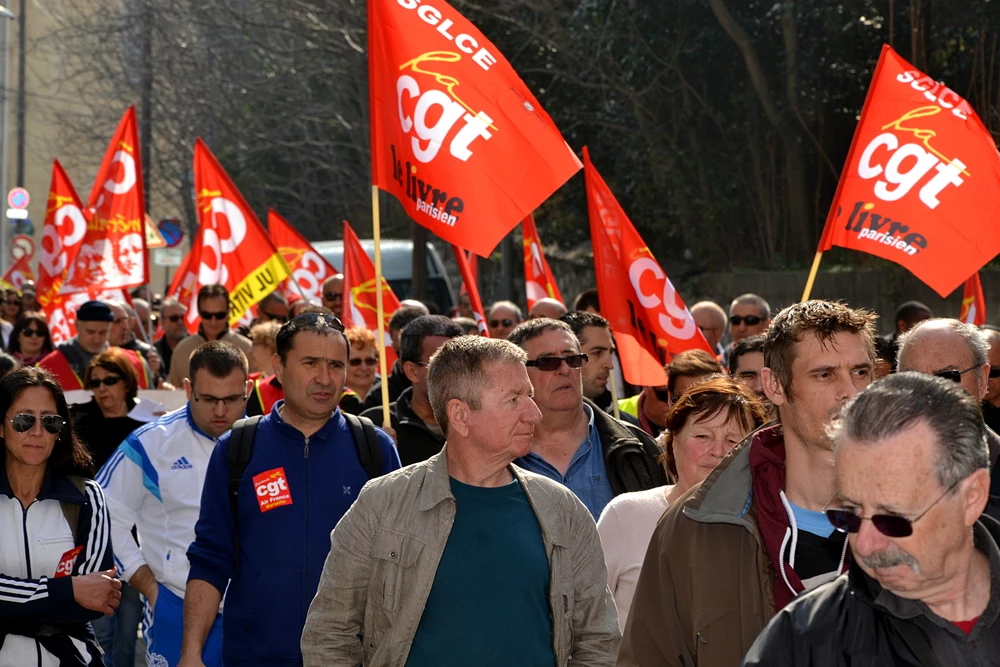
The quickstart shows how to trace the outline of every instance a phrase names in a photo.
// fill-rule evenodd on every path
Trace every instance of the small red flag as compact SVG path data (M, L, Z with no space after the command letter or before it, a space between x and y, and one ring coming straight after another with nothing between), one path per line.
M11 287L20 291L23 285L30 281L34 281L34 277L27 254L24 254L11 266L1 280L7 287Z
M473 315L481 335L489 337L484 308L478 290L478 283L474 274L469 257L465 250L453 244L452 246L464 285L468 294Z
M528 215L522 223L524 256L525 284L528 308L529 312L536 302L543 298L552 298L564 302L554 276L545 257L539 235L532 215Z
M377 304L375 266L363 248L348 222L343 221L343 273L344 277L342 319L345 327L365 327L377 333ZM382 281L382 289L384 324L383 326L387 365L394 363L396 356L389 333L389 320L393 312L400 307L400 303L383 276Z
M974 274L965 282L964 287L961 311L959 319L963 322L977 326L986 324L986 312L984 295L980 277L978 272Z

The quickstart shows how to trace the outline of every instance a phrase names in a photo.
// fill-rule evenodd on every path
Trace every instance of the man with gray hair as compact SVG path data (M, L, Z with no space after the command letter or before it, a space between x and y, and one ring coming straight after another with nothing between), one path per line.
M800 597L776 615L751 647L741 665L777 667L817 667L857 665L993 665L1000 652L1000 524L981 513L988 502L989 482L986 435L977 400L952 382L920 373L902 372L874 383L844 408L841 419L833 428L838 493L826 513L832 525L847 534L854 559L848 572L833 583Z
M717 355L724 354L721 345L721 341L726 332L727 324L727 316L722 307L712 301L700 301L691 306L690 311L693 319L713 351Z
M983 331L972 325L964 323L956 319L934 318L920 321L898 337L897 367L901 371L915 371L940 377L958 384L979 402L986 396L991 367L988 358L989 342ZM987 428L990 470L995 470L997 461L1000 456L1000 437L991 429ZM1000 496L1000 475L994 474L991 495ZM991 503L990 512L996 511L995 517L1000 519L1000 508Z
M305 667L475 665L479 667L507 667L511 665L613 666L620 638L614 601L606 586L606 570L597 529L587 509L565 487L512 465L529 450L532 434L541 416L533 400L523 351L507 341L464 335L443 344L431 359L428 374L430 403L448 441L441 452L426 460L370 482L335 528L318 591L310 607L301 642Z
M489 307L487 311L487 324L489 331L490 337L500 339L506 339L514 328L523 321L522 311L519 306L510 301L505 300L496 302Z
M184 319L188 308L174 297L168 297L163 299L160 310L160 323L163 329L163 336L153 344L163 360L165 374L169 374L174 349L180 341L187 337L188 333Z
M732 340L734 344L747 337L760 334L767 330L771 322L770 308L768 302L756 294L746 293L734 299L729 308L729 321Z

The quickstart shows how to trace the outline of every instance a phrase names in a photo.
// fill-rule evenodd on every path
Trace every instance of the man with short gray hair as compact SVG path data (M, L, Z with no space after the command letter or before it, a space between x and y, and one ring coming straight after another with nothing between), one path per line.
M982 514L989 498L986 435L977 400L950 381L920 373L904 372L886 377L865 390L843 409L841 421L833 427L838 493L826 513L832 525L847 534L854 559L847 573L831 584L800 597L776 615L748 651L742 666L813 667L860 665L991 665L1000 653L1000 523Z
M489 331L490 337L500 339L506 339L514 328L523 321L522 311L519 306L510 301L505 300L496 302L489 307L487 311L487 324Z
M525 365L526 353L507 341L462 335L443 344L431 359L428 374L430 402L448 441L439 454L369 483L334 530L319 588L310 608L301 641L305 667L473 665L480 667L506 667L510 665L613 666L620 638L614 601L606 586L606 569L596 527L587 509L563 486L511 464L529 450L533 429L540 419Z

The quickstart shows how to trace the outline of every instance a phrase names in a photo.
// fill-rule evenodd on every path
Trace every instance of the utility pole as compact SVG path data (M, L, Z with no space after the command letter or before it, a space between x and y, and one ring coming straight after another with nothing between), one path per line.
M141 4L141 48L139 73L140 77L140 103L139 126L144 186L145 210L149 210L151 178L151 155L153 150L152 127L153 60L152 56L153 18L154 11L151 3L147 0Z
M26 69L25 65L26 51L26 0L19 0L19 11L17 19L19 23L18 77L17 120L17 146L16 169L16 185L24 188L25 137L25 111Z

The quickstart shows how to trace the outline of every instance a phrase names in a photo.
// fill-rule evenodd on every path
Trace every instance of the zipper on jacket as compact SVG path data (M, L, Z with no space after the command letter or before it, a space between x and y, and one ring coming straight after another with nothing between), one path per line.
M306 527L305 534L306 538L305 545L305 562L303 588L302 590L304 599L310 596L305 594L309 591L310 571L310 501L309 474L308 458L309 450L309 438L306 436L304 451L304 471L306 491L305 519L306 523ZM308 613L308 606L312 598L305 600L306 607L303 611Z
M26 508L22 507L22 520L23 540L27 573L27 579L33 579L32 572L30 549L28 535L27 513L30 508L36 501L34 501ZM37 638L35 639L36 659L38 667L42 665L41 645Z

